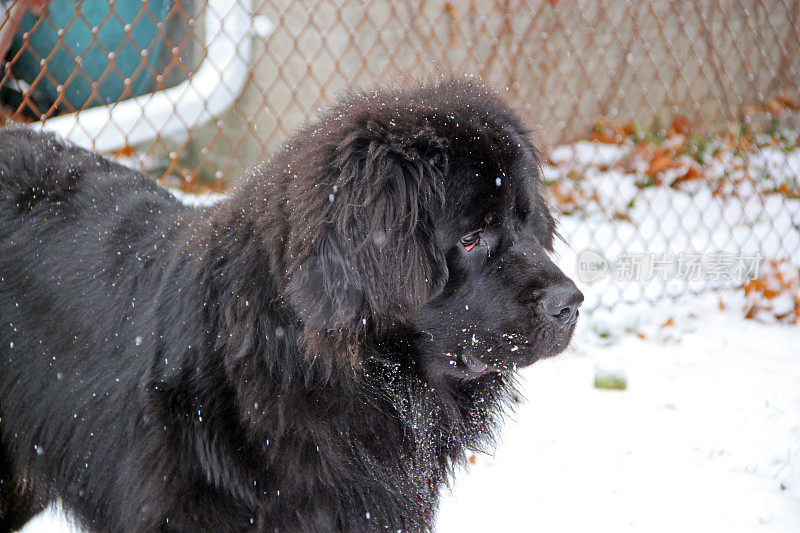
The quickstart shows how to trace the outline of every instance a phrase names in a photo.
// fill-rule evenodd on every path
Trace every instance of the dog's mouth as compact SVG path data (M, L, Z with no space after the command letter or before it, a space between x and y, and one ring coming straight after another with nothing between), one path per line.
M457 354L457 365L470 376L479 376L490 372L503 373L511 373L517 370L531 365L539 360L557 355L565 350L571 341L578 317L553 331L542 332L538 335L526 335L518 333L484 334L485 335L472 334L470 339Z
M491 366L476 356L469 353L465 353L460 355L459 359L471 374L483 374L492 371L502 371L495 366Z

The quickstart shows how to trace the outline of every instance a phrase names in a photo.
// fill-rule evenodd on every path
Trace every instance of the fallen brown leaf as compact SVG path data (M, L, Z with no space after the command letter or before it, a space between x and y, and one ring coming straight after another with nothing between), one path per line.
M793 110L797 110L800 106L797 100L790 97L784 95L776 96L776 100L782 104L788 109Z
M669 168L674 164L674 158L667 150L657 150L650 161L646 172L649 176L654 177L660 172Z
M672 121L670 125L669 129L671 133L685 134L689 133L690 129L690 125L688 119L682 116L676 116Z

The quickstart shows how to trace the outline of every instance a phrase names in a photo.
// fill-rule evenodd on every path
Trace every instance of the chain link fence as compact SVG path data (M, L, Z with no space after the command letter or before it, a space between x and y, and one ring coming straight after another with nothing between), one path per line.
M443 73L473 73L506 95L526 119L546 157L542 170L555 208L561 213L561 262L586 284L589 308L652 300L739 283L754 275L762 257L800 265L800 90L800 2L792 0L651 1L593 0L502 0L353 2L345 0L243 0L239 2L178 0L0 0L0 120L36 122L72 141L109 154L160 179L165 184L195 191L222 191L253 163L267 157L298 126L343 90L413 80Z

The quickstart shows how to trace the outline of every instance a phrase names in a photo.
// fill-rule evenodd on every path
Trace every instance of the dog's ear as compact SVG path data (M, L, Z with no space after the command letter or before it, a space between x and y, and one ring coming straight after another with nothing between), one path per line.
M528 211L531 216L531 222L534 232L540 243L547 251L554 252L554 238L558 236L555 220L547 198L548 193L542 181L542 158L541 154L531 141L525 130L518 123L515 128L515 134L512 138L516 145L523 148L521 159L524 163L522 174L527 177L523 183L527 190L526 193L530 200L531 205Z
M307 325L318 330L360 330L368 319L379 325L403 320L421 305L441 290L447 275L446 260L436 244L434 221L443 206L443 176L447 162L433 139L420 135L393 139L373 134L375 129L366 128L344 136L331 152L329 180L330 189L325 196L323 226L309 254L296 265L291 275L289 290L293 304Z

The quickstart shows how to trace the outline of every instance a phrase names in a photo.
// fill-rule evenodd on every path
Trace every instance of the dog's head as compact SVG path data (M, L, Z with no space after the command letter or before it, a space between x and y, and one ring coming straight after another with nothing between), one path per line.
M418 88L347 96L318 121L296 135L286 152L286 202L290 202L286 262L288 300L303 320L305 342L314 349L347 336L413 339L420 365L430 374L469 378L522 366L564 350L572 335L583 295L550 259L555 225L542 194L537 154L516 116L498 97L475 82L448 80Z

